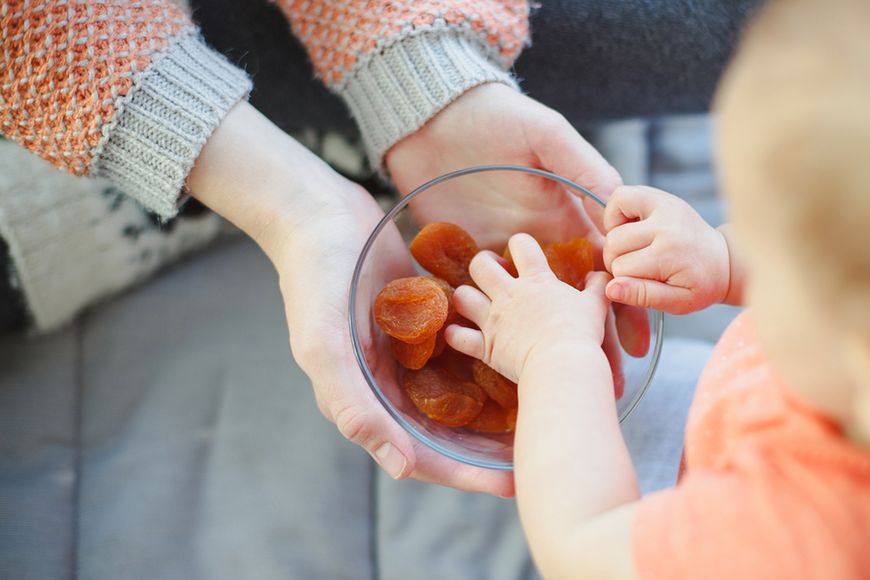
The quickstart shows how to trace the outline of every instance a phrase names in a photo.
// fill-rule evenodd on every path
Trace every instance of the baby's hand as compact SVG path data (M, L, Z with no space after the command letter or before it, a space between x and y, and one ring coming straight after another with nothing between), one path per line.
M643 186L624 186L617 189L608 202L604 217L606 236L603 253L605 267L615 276L606 287L607 297L614 302L656 309L675 314L683 314L697 311L724 300L729 290L729 252L726 237L709 225L684 201L663 191Z
M586 289L582 292L558 280L549 267L542 249L532 237L526 234L516 234L509 240L509 247L519 278L513 278L498 261L496 255L490 252L480 252L470 264L470 274L480 290L467 286L458 287L453 296L457 312L479 326L479 330L452 325L446 329L445 338L454 349L481 360L514 382L518 382L526 362L540 349L589 344L601 346L605 332L605 321L609 304L603 292L610 276L602 272L589 273Z

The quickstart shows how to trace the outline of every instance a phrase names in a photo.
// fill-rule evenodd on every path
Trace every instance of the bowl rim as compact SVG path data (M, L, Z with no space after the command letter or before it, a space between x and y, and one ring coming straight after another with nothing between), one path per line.
M373 393L388 413L403 429L429 448L444 456L459 462L477 467L502 471L513 471L513 462L480 459L465 456L445 447L419 430L403 416L381 390L365 358L356 322L356 291L368 253L381 231L419 194L443 182L471 174L495 171L510 171L531 174L557 182L590 198L604 208L607 203L595 193L567 178L541 169L511 164L490 164L469 167L444 174L423 183L397 202L385 215L372 231L360 252L352 275L348 301L348 322L354 354L361 372ZM649 310L653 317L655 336L651 360L642 381L641 387L618 418L620 425L630 417L649 388L658 365L663 345L664 317L661 311Z

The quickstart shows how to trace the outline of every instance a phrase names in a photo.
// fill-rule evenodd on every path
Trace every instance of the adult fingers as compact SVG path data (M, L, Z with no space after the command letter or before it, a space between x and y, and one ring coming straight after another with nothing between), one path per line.
M623 349L630 355L637 358L645 356L649 349L651 338L651 333L648 315L646 309L638 307L612 302L618 336Z
M323 378L313 376L312 380L319 407L329 419L333 421L341 434L350 441L364 448L383 469L394 479L402 479L409 476L414 470L415 456L413 440L389 415L379 402L375 399L358 370L353 375L349 373L339 372Z
M625 380L622 368L622 352L619 346L616 326L614 316L612 309L608 309L605 321L604 329L605 329L602 348L607 358L611 368L613 380L615 398L618 400L622 395L624 391Z
M291 347L297 362L311 380L318 406L325 417L333 422L344 437L365 449L392 478L401 479L410 475L414 468L415 457L412 438L390 416L373 394L358 367L350 342L342 316L336 316L330 325L330 312L325 312L315 320L299 320L290 330ZM368 344L371 353L370 364L377 374L381 361L392 363L388 347L384 352L373 350L376 344ZM379 382L391 379L379 376Z
M415 452L418 459L414 470L410 477L417 480L429 483L434 483L464 491L486 493L505 498L514 497L514 480L512 472L478 468L449 459L418 442L415 442Z
M553 111L548 111L546 117L526 131L530 138L530 142L541 167L571 180L587 188L606 201L615 189L623 183L619 174L592 145L585 140L563 116ZM587 213L597 228L603 232L603 211L597 203L584 197L583 204Z

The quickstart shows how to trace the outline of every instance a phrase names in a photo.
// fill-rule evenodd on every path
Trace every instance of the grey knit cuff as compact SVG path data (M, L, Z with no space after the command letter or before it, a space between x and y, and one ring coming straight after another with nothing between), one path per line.
M106 128L107 138L95 156L91 174L108 178L120 189L163 218L173 217L177 212L183 183L206 141L232 107L247 95L251 88L251 81L244 72L231 65L224 57L207 47L197 35L185 35L156 56L151 65L141 76L124 101L118 104L119 109L114 122Z
M518 88L515 80L491 61L477 44L457 32L436 31L409 37L392 45L374 57L348 79L341 92L359 126L372 167L381 168L384 155L392 145L418 129L433 116L469 89L486 82L497 82Z

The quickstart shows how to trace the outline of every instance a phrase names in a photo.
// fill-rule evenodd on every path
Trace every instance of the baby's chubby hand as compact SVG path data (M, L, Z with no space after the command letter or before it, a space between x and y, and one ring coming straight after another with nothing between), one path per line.
M511 276L492 252L480 252L470 264L470 273L479 290L469 286L461 286L454 292L454 305L458 313L477 325L480 331L451 324L444 333L448 344L458 351L481 360L514 382L519 382L525 364L537 351L567 346L601 346L605 333L605 321L609 304L604 291L610 277L604 272L589 273L585 290L580 291L558 280L550 268L542 249L532 237L526 234L516 234L509 240L509 249L518 273L517 279Z
M606 296L614 302L661 310L675 315L697 311L724 300L729 292L729 247L723 234L706 223L686 202L664 191L644 186L623 186L616 189L605 210L604 226L607 233L603 250L604 265L614 278L607 284Z

